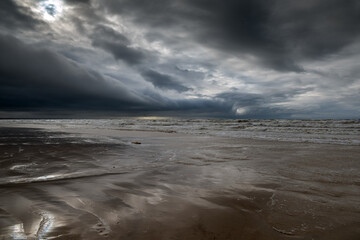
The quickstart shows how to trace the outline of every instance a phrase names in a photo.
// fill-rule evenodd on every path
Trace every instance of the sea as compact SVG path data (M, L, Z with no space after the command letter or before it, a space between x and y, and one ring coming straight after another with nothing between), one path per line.
M190 119L157 117L139 117L135 118L103 119L22 119L0 120L0 124L10 126L18 124L39 127L58 129L65 128L78 128L76 129L92 128L114 130L147 131L162 132L185 133L195 135L224 136L235 138L241 138L264 139L282 141L338 144L353 145L360 145L360 119L336 120L329 119L321 120L297 120L275 119L266 120L246 119Z

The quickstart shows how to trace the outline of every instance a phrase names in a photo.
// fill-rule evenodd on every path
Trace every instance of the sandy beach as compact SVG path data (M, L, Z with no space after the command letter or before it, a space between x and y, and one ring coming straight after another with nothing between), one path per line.
M354 240L360 238L360 150L358 146L306 143L187 134L171 132L109 130L90 128L82 129L70 128L66 129L38 128L25 125L0 128L0 164L1 168L0 191L0 239L220 239L295 239Z

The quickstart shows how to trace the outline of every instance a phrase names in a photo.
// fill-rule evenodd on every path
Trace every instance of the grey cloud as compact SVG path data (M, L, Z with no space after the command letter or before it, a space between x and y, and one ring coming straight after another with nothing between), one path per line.
M278 118L304 115L321 116L325 115L359 116L358 100L359 74L357 64L360 33L359 1L323 0L286 1L276 0L153 0L62 0L72 7L64 8L64 15L55 21L42 20L27 8L18 6L13 0L0 1L0 105L2 111L51 109L109 111L140 113L149 113L196 116L214 116L233 117L237 109L245 108L240 117L267 118ZM34 6L35 1L23 1L24 5ZM300 106L296 111L284 106ZM246 89L260 94L245 93ZM301 110L302 101L308 105ZM6 36L1 33L6 33L17 37ZM118 14L119 18L109 15ZM214 94L222 89L221 94ZM149 87L150 83L157 89ZM126 31L120 32L123 27Z
M229 111L236 114L236 109L240 108L244 109L244 112L240 114L242 118L291 118L291 116L300 110L294 111L296 110L289 108L285 108L275 107L271 104L276 103L281 103L288 100L297 95L305 93L312 90L312 88L288 88L290 89L274 91L263 94L253 94L236 91L224 92L216 95L215 98L218 101L223 102L224 106L223 107Z
M360 31L357 27L360 23L359 13L360 9L360 5L359 1L353 0L346 1L336 0L316 0L294 1L277 2L276 7L270 22L270 26L277 26L273 33L281 37L282 42L286 43L295 53L307 58L319 58L338 51L354 41L359 37Z
M292 0L288 1L274 0L267 1L255 0L226 0L222 1L216 0L201 0L173 1L159 0L155 1L135 0L124 0L120 1L110 0L104 4L111 13L126 15L138 23L155 28L159 31L163 29L170 31L184 31L191 35L193 39L203 44L232 53L242 54L250 54L257 57L259 63L271 68L281 71L294 71L299 72L304 71L299 64L303 60L320 58L340 50L358 38L360 33L360 29L357 27L360 23L359 13L360 3L355 0L344 1L340 0L308 0L302 1Z
M23 7L18 6L14 1L10 0L3 0L1 1L0 2L0 26L4 27L7 29L16 29L20 28L25 29L35 29L37 25L43 24L40 21L33 18L30 13L30 9Z
M115 59L123 61L130 65L134 65L139 64L143 61L145 57L144 53L136 49L129 46L131 42L123 35L106 26L99 25L95 29L94 34L91 35L92 41L92 46L99 47L113 55Z
M174 90L178 92L184 92L190 90L190 88L186 87L169 75L152 70L148 69L140 64L145 62L145 60L150 58L150 54L150 53L129 47L131 44L130 40L122 34L108 27L102 25L98 25L95 29L91 37L93 46L99 47L107 51L112 54L114 58L119 59L136 68L136 70L140 72L144 79L145 80L152 83L156 87L163 90ZM156 56L151 56L153 58Z
M267 100L267 98L259 94L254 94L230 92L224 92L216 95L213 99L199 99L183 100L178 103L178 111L180 111L180 117L185 111L187 115L189 114L195 116L204 116L223 117L234 118L234 117L263 119L268 118L290 118L296 111L290 109L268 106L264 104ZM236 115L236 108L244 108L248 110L240 115Z
M142 73L142 75L145 80L150 82L156 87L161 89L170 90L174 90L178 92L183 92L191 90L190 88L184 86L172 77L168 75L152 70L147 70Z
M184 69L180 68L182 67L175 66L174 71L177 74L181 76L186 79L190 80L193 82L201 81L205 78L206 74L203 72L194 70ZM208 70L208 68L212 68L212 66L206 66Z
M65 0L66 3L67 1L67 3L76 5L81 4L90 4L91 0Z
M147 23L153 25L166 27L174 24L178 24L178 20L175 16L178 12L177 8L180 8L179 1L153 0L154 1L138 0L123 0L119 1L115 0L109 0L101 6L107 10L112 13L131 16L136 22L141 23Z
M61 56L44 49L34 49L30 46L25 44L13 37L9 36L0 35L0 78L1 87L0 100L2 108L41 108L46 107L63 108L68 107L90 108L104 108L123 109L144 104L140 98L129 91L119 83L106 80L99 74L93 71L84 69L74 63L69 61Z
M73 111L88 111L111 112L116 115L116 111L131 113L160 111L164 113L174 111L189 111L205 113L209 111L227 115L217 101L201 100L172 100L149 90L136 94L130 91L117 82L111 82L96 72L87 70L59 55L45 49L36 49L11 36L0 35L0 75L0 109L10 111L47 111L52 110L56 116L61 110L73 115ZM160 82L164 87L180 91L188 89L174 82L168 84ZM146 73L152 77L163 77L165 81L166 76L153 71Z
M264 96L263 96L259 94L255 94L236 92L224 92L219 94L218 94L214 97L216 98L224 100L229 103L231 104L235 103L235 102L239 104L239 106L249 106L260 105L264 100Z
M242 92L238 89L233 89L233 91L224 92L216 95L216 97L224 100L227 102L237 102L241 106L252 106L268 104L275 103L283 102L296 96L302 94L303 94L311 91L315 89L311 87L304 88L300 87L288 87L285 89L276 89L268 90L267 92L262 94L258 94Z

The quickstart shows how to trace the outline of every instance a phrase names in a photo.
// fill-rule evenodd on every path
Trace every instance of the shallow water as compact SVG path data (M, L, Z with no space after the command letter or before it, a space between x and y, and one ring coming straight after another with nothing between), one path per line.
M184 239L360 239L360 149L352 144L319 144L306 142L263 140L256 138L243 138L227 135L198 133L190 134L185 131L175 133L169 128L160 132L119 130L106 124L100 124L101 120L71 120L31 121L20 120L0 129L0 172L0 239ZM142 144L131 144L138 141Z

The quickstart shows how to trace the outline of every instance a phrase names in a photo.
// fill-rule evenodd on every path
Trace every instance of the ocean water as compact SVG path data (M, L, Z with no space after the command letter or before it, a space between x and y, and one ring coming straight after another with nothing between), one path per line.
M92 128L114 130L155 131L162 132L171 132L184 133L196 135L220 136L238 138L267 139L271 140L297 142L326 143L352 145L360 145L360 119L346 120L246 120L204 119L159 118L146 117L142 118L101 119L69 119L47 120L0 120L0 123L8 126L19 124L23 124L32 125L36 127L41 127L57 129L66 128L79 128L77 129Z

